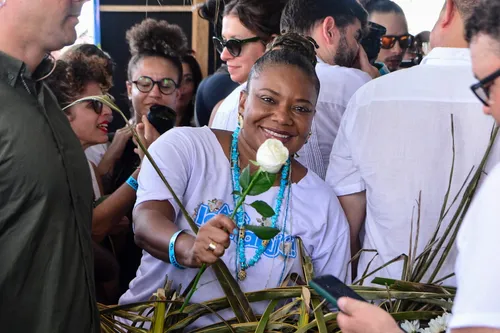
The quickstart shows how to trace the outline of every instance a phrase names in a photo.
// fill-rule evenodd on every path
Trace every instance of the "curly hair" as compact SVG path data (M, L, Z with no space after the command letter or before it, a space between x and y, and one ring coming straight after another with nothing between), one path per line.
M480 34L486 34L495 40L500 44L500 22L498 18L498 14L500 11L500 3L496 0L485 0L480 2L480 3L474 10L466 23L465 32L466 36L466 40L470 43L474 37Z
M61 108L65 107L81 97L86 88L89 83L97 83L105 94L112 86L112 77L109 72L110 64L113 60L103 52L90 55L74 50L72 52L63 55L60 59L56 61L56 65L54 71L46 80L46 82L56 97Z
M160 57L172 62L175 65L179 72L177 84L180 84L182 77L182 69L181 56L188 52L188 43L187 38L181 28L177 25L168 23L167 21L148 18L144 20L140 23L135 25L126 32L126 39L129 45L129 49L132 56L128 65L128 79L132 81L132 73L139 61L146 57Z

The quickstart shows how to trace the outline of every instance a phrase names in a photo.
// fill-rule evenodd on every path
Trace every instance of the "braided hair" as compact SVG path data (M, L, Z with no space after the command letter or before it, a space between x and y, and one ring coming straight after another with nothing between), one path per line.
M315 66L317 62L315 48L317 48L316 42L311 38L305 37L297 33L289 32L277 37L268 51L260 58L256 62L253 66L248 77L247 90L250 90L252 80L257 77L263 71L266 66L273 65L290 65L295 66L302 70L311 80L318 94L320 89L320 82L315 70Z
M183 74L181 56L188 52L188 46L187 38L180 27L174 24L170 24L166 21L147 18L140 23L135 25L126 32L126 39L129 45L130 52L132 56L128 65L128 80L132 81L132 72L136 67L137 63L145 57L158 57L163 58L173 63L179 72L178 79L176 83L180 84Z

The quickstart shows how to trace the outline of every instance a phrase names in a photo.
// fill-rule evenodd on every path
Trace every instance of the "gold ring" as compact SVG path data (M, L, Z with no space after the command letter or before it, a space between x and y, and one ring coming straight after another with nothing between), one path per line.
M217 246L216 243L212 242L210 242L210 244L208 246L207 250L213 251L212 252L216 250Z

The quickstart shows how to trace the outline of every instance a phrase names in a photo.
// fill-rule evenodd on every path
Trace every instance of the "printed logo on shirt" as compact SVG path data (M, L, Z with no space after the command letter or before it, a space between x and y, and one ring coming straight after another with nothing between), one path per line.
M297 258L297 247L294 236L285 233L279 234L270 241L263 255L269 258L283 257L292 258ZM219 200L215 199L210 201L206 204L200 204L193 217L195 223L200 227L214 217L219 214L230 216L233 212L229 205ZM245 237L245 247L248 248L256 249L260 246L262 241L251 231L247 230ZM257 219L258 222L264 225L270 225L270 219ZM251 219L249 215L245 212L244 214L245 224L249 224ZM238 236L234 235L230 236L231 241L236 242Z

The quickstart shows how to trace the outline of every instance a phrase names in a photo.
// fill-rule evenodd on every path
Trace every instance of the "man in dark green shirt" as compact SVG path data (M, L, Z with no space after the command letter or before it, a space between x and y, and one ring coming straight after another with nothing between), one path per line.
M92 192L89 168L80 144L53 95L41 79L51 71L51 63L43 60L45 54L73 42L76 36L74 30L81 7L85 1L65 0L0 0L0 97L0 323L1 331L9 332L78 333L99 333L99 319L95 298L91 234Z

